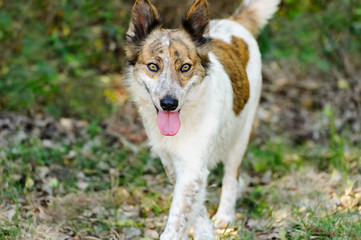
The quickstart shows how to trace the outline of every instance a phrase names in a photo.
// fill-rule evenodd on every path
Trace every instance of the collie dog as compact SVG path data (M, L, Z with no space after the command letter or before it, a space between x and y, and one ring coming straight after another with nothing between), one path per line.
M163 29L158 12L149 0L136 0L132 13L129 29L126 34L126 53L129 64L127 68L127 82L142 117L152 150L159 155L167 175L174 186L174 193L166 227L160 238L162 240L179 240L187 239L190 226L194 226L194 239L210 240L214 238L214 224L232 223L235 219L235 211L236 197L243 184L239 176L239 169L249 141L254 119L259 102L262 82L261 69L261 55L255 38L277 9L280 0L244 0L242 4L230 18L209 21L208 0L196 0L183 17L180 29ZM224 162L224 173L220 202L217 212L210 221L204 204L208 174L220 161Z

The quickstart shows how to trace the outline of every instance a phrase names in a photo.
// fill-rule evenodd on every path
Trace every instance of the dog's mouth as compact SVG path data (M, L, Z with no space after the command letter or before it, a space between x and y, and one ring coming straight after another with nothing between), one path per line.
M181 126L179 115L180 111L181 110L172 112L168 111L163 111L156 108L157 112L157 125L161 133L165 136L175 136L178 132L180 128L180 124Z

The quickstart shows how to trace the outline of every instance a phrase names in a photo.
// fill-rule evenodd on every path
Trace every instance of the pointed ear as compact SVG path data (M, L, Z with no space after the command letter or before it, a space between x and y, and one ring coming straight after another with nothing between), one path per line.
M183 18L182 23L182 27L185 31L189 33L192 38L192 40L196 42L198 46L205 44L209 42L209 17L208 4L207 0L196 0L192 6Z
M145 39L148 34L155 29L160 27L162 24L159 18L158 10L153 6L149 0L136 0L136 1L133 7L131 19L129 28L126 35L126 39L128 40L128 43L138 44Z

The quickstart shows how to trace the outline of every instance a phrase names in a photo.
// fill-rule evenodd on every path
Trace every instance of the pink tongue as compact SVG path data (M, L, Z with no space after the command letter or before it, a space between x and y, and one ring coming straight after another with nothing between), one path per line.
M180 128L180 124L179 113L177 112L169 112L159 111L157 120L157 124L159 129L163 135L168 136L173 136L177 134Z

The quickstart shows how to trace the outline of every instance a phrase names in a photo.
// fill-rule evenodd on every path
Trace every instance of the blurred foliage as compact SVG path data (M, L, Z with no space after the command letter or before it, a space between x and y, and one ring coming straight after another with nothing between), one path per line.
M29 1L0 1L0 42L1 46L0 63L0 103L1 109L12 110L38 110L39 107L44 106L48 112L54 115L85 117L105 117L108 113L105 107L103 92L98 90L104 86L104 75L120 71L120 62L122 51L120 45L123 38L125 22L129 15L123 8L122 1L106 1L88 0L61 1L53 0L31 0Z
M315 68L324 72L347 74L353 74L355 70L360 67L361 61L361 2L356 0L283 0L279 11L275 20L270 22L270 24L261 35L260 40L260 44L264 57L276 59L283 58L293 58L302 64L305 68Z
M132 1L128 0L109 0L105 1L91 0L22 0L12 1L0 0L0 110L21 111L45 111L55 116L65 116L101 119L111 112L115 97L111 89L122 69L124 53L122 47L124 43L124 33L127 28ZM333 71L350 74L354 68L359 67L361 48L361 3L355 0L284 0L278 15L265 30L260 37L260 45L266 59L293 58L301 62L304 66L319 69L326 72ZM229 0L229 4L234 6L234 1Z

